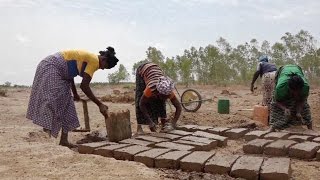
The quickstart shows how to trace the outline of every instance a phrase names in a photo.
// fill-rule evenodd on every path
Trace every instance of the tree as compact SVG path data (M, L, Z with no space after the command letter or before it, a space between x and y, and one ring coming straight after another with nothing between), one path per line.
M191 59L186 57L187 56L178 56L177 57L176 56L177 62L179 69L180 78L182 83L188 86L189 83L192 78L191 70L192 68L192 61Z
M4 83L5 88L6 87L10 87L11 86L11 82L7 81Z
M320 49L318 49L316 41L312 35L308 31L300 30L297 34L285 33L279 41L271 45L266 39L261 43L256 39L252 39L249 41L239 45L232 47L228 41L221 37L216 41L217 46L211 45L210 44L204 47L192 47L189 49L185 49L182 55L177 55L171 58L165 57L162 52L154 47L149 47L146 52L146 59L145 59L134 64L133 71L134 74L139 64L146 62L152 62L159 65L166 75L177 81L181 82L188 85L192 81L203 84L226 84L232 82L246 84L251 81L253 73L257 70L258 58L262 55L267 55L272 58L272 62L276 64L278 67L287 64L297 64L301 66L309 80L313 82L320 82L319 78L320 74Z
M165 75L171 78L172 80L177 81L178 79L178 69L179 69L176 62L174 57L170 58L166 58L166 60L163 64L162 62L162 69Z
M135 75L136 73L137 68L141 65L145 63L150 62L146 59L144 60L139 61L135 63L134 64L132 70L132 74Z
M160 67L164 61L164 57L161 51L156 49L155 47L149 47L146 52L147 56L147 58L149 61L159 65Z
M128 80L128 79L130 75L126 69L123 64L120 64L118 71L117 71L113 73L109 74L108 79L109 79L109 83L116 84L117 84L122 81L127 80Z

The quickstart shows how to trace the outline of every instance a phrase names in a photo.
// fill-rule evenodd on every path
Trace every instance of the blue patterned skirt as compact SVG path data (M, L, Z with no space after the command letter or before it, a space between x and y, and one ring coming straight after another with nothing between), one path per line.
M56 53L47 57L39 63L35 75L33 83L26 117L34 122L33 123L43 127L44 128L50 130L53 137L57 137L61 128L65 132L70 131L80 126L76 111L75 106L71 92L71 80L68 75L68 71L67 64L60 53Z

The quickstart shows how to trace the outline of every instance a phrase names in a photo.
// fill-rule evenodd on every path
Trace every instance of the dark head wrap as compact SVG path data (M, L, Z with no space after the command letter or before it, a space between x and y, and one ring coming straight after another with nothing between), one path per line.
M114 48L109 46L110 47L105 48L108 50L104 51L99 51L99 54L102 56L106 57L106 59L108 66L109 69L114 67L117 63L119 61L115 55L116 54Z
M258 60L260 61L258 62L269 62L269 57L267 55L264 55L260 56Z
M304 81L303 80L298 74L294 73L293 73L289 75L288 85L290 89L294 90L298 90L302 89L304 85Z

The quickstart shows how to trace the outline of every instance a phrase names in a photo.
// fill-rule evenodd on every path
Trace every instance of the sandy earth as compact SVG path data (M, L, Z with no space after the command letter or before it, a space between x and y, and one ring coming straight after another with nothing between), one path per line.
M150 169L139 163L124 161L118 161L111 158L107 158L91 155L83 155L64 147L58 145L58 139L50 138L43 132L41 128L25 118L30 92L30 88L13 88L8 90L8 97L0 97L0 163L0 175L1 179L232 179L231 177L214 175L199 173L185 173L180 171L168 170ZM183 112L180 119L179 124L194 124L216 126L234 127L246 125L252 122L252 111L238 111L242 109L249 109L261 101L261 95L252 95L248 88L240 86L228 87L202 86L194 86L193 88L200 92L203 98L213 98L213 101L204 103L200 109L195 113L191 113ZM318 175L320 171L320 162L314 161L310 161L292 160L292 166L293 172L292 179L319 179ZM308 100L311 106L315 130L320 132L320 115L319 108L320 104L319 89L313 89ZM91 102L88 103L89 108L90 124L92 130L105 131L105 124L103 116L99 113L98 108ZM129 109L131 113L132 128L135 133L136 123L134 105L130 103L117 103L105 102L109 107L110 113L124 109ZM235 141L230 140L226 148L217 148L218 153L234 154L243 154L242 150L243 140ZM98 98L111 93L115 88L122 92L127 91L133 91L122 86L105 86L103 87L94 87L93 90ZM218 98L226 98L230 99L231 105L230 109L231 113L227 115L222 115L217 113L217 104ZM74 142L82 138L88 133L72 132L70 135L70 141ZM82 103L76 103L80 122L84 128L82 109ZM224 89L235 92L235 95L222 95L221 92ZM182 93L185 88L179 86L179 92ZM258 124L257 128L262 129L267 128Z

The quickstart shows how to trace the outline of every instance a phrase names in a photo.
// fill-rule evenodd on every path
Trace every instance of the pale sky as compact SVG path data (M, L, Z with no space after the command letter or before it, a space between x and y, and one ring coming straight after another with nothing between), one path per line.
M0 50L1 54L0 61L1 65L0 78L0 85L7 81L17 84L31 85L37 64L45 57L61 50L74 49L82 49L97 53L109 46L113 46L120 61L130 72L134 63L145 58L145 52L149 46L157 47L166 57L170 57L182 54L184 49L188 49L192 46L198 47L213 44L220 37L226 38L233 46L248 42L254 37L260 42L267 40L272 43L279 41L285 32L297 33L301 28L308 31L320 42L320 0L314 0L0 0L0 20L1 24L0 33ZM106 82L108 73L115 71L118 67L113 70L100 70L94 74L93 81ZM82 79L76 78L77 83Z

